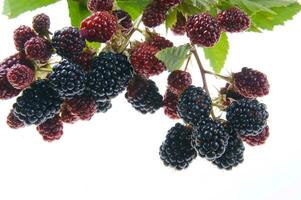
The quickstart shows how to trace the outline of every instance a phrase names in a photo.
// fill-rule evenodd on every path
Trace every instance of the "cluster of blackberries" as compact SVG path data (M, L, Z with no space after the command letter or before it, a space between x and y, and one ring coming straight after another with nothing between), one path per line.
M191 85L191 78L187 72L179 71L175 71L171 73L168 79L169 86L164 99L165 113L172 119L182 118L186 125L177 124L169 130L165 140L160 148L160 156L164 164L180 170L188 167L197 154L201 157L205 158L220 168L229 170L243 162L243 153L245 149L243 141L252 146L263 144L269 135L269 129L267 123L269 115L264 104L260 103L256 98L269 94L269 84L266 75L258 71L248 68L243 68L241 72L235 73L229 78L230 82L221 91L221 104L226 112L226 120L219 119L210 117L213 107L211 98L202 88Z

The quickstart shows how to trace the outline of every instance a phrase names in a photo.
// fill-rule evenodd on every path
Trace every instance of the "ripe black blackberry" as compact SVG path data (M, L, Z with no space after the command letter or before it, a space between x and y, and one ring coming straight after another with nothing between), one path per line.
M21 90L14 88L9 82L7 78L7 72L8 70L4 68L0 68L0 99L4 100L12 98L18 95L21 91Z
M50 142L60 139L63 134L63 123L58 114L56 116L50 119L49 119L38 126L37 125L37 130L42 136L45 141Z
M269 115L266 109L266 105L257 101L258 100L245 99L241 99L243 100L235 101L228 107L226 111L227 111L226 117L231 127L238 133L243 136L247 135L254 136L255 136L261 133L266 126Z
M186 32L192 44L201 45L199 46L207 47L211 47L215 45L218 41L220 37L221 33L221 29L217 21L214 17L207 13L201 13L203 14L195 15L189 18L186 27Z
M242 141L238 135L230 129L232 128L230 127L224 129L226 129L226 130L230 136L228 140L228 144L224 153L222 156L214 160L213 163L215 165L219 168L222 169L230 170L238 165L243 162L244 158L243 155L245 148Z
M116 10L112 12L114 13L112 14L116 17L117 17L119 23L122 27L123 28L122 31L123 33L127 33L133 26L132 19L130 15L125 11L121 10Z
M135 76L129 83L125 96L128 102L132 104L132 105L135 109L143 114L149 113L153 113L163 106L163 98L161 94L160 96L159 90L154 81L145 79L138 76Z
M160 157L163 162L166 166L169 166L174 168L178 170L181 170L187 168L192 161L196 158L197 154L196 150L193 148L191 144L192 140L192 128L183 126L179 123L176 124L176 125L169 130L165 140L161 146L160 147Z
M53 117L59 113L62 100L59 98L58 93L51 88L48 80L38 80L31 85L31 87L26 89L20 97L18 97L16 102L13 106L13 110L16 117L23 122L28 125L34 124L36 125L40 124Z
M123 91L124 91L127 86L129 81L133 75L132 67L128 60L126 56L122 54L118 54L110 52L102 52L92 61L92 67L91 71L88 76L88 87L89 89L97 100L101 100L103 101L108 100L115 97Z
M232 76L234 89L241 95L247 98L255 98L264 96L268 94L269 92L270 86L266 74L265 74L261 72L250 68L244 67L241 71L233 74Z
M90 12L104 11L111 11L113 7L114 0L88 0L87 5L88 8Z
M193 86L190 86L180 95L178 105L178 112L180 116L185 122L190 124L193 125L197 125L200 121L208 119L211 109L211 99L209 96L202 88Z
M45 63L48 61L52 54L52 47L49 41L43 38L37 37L33 37L25 43L25 53L28 58L40 63Z
M14 42L17 50L22 51L24 48L25 43L33 37L37 36L36 35L35 33L30 27L22 25L23 26L18 27L14 32L13 39L14 37Z
M182 13L178 12L177 13L177 19L176 23L172 26L171 31L176 35L185 35L186 29L186 25L187 21L185 17L184 17Z
M96 101L97 111L97 113L105 113L110 109L112 108L112 104L111 101L103 101L105 102L101 101Z
M160 25L165 21L167 13L167 10L163 7L159 5L155 0L154 2L153 2L145 8L142 17L142 21L146 27L148 27L152 28Z
M241 32L246 30L250 27L251 21L247 14L238 8L237 7L233 7L219 13L217 16L217 21L218 19L219 24L224 31L229 32Z
M52 43L53 47L56 49L57 54L63 57L67 58L71 58L75 56L80 54L83 50L85 46L85 41L83 37L82 38L78 29L74 27L66 27L62 29L55 32L52 38Z
M62 60L61 62L53 67L53 71L49 74L49 80L52 88L56 90L61 98L71 98L77 95L79 95L83 94L83 93L86 88L87 76L83 69L78 65L71 62L67 60Z
M193 127L193 131L192 136L193 140L192 144L197 150L200 156L205 158L210 161L214 160L222 156L223 155L228 144L229 135L225 130L223 126L220 122L211 120L212 119L208 119L203 121L196 126Z
M50 23L50 19L49 16L43 13L39 14L33 17L32 26L35 31L40 35L45 35L49 34Z

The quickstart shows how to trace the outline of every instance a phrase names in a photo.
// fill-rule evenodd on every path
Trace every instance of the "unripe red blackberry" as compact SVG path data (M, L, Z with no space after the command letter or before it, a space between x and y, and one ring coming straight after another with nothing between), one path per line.
M96 102L92 96L85 94L82 95L66 101L66 103L69 107L71 112L77 116L82 120L90 120L96 112L97 111L97 107Z
M112 0L88 0L87 5L88 9L93 13L99 11L111 11L113 9L113 5L114 1Z
M78 29L74 27L66 27L62 29L55 32L52 39L52 44L58 54L63 57L67 58L71 58L79 55L83 50L85 46L85 42L84 38L80 35L80 33Z
M39 14L33 17L32 26L35 31L40 35L47 35L49 32L50 24L50 20L49 16L43 13Z
M157 0L158 4L167 10L174 6L178 5L178 4L182 3L183 0Z
M119 23L122 27L123 28L122 31L123 33L127 33L133 26L132 19L130 15L126 12L122 10L115 10L114 12L113 10L113 15L117 17Z
M233 84L234 88L238 93L247 98L255 98L264 96L268 94L270 86L266 75L263 73L253 69L244 67L245 68L242 68L241 72L235 73L233 75Z
M156 54L159 50L159 49L146 43L142 43L140 44L139 44L132 50L130 58L131 62L136 73L146 78L155 75L157 75L163 72L166 68L164 64L156 58Z
M201 45L199 46L207 47L211 47L215 45L218 41L220 37L221 33L221 29L217 21L214 17L207 13L201 13L203 14L195 15L189 18L186 27L186 32L192 44Z
M91 42L100 42L104 43L110 40L115 33L117 29L117 19L118 18L106 11L101 11L93 14L85 19L81 22L81 35L86 39Z
M24 25L23 25L19 27L14 31L14 36L13 36L16 49L20 51L24 49L24 46L27 41L31 39L31 38L36 36L35 32L29 27Z
M186 25L187 21L185 17L181 14L183 13L178 12L177 15L177 19L176 24L173 25L171 29L172 32L177 35L184 35L186 32Z
M217 17L219 23L222 29L227 32L241 32L246 30L250 27L251 21L250 23L250 19L247 14L238 8L237 7L233 7L219 13Z
M52 54L52 48L50 43L45 39L38 37L33 37L25 43L25 50L26 56L30 59L34 60L41 63L45 63L48 61Z
M7 69L1 68L0 71L0 99L4 99L3 100L12 98L18 95L21 91L21 90L15 88L11 85L7 79Z
M174 93L178 95L179 95L192 84L192 79L190 73L189 73L185 71L179 70L174 70L168 77L168 88Z
M96 52L92 50L88 49L83 51L78 55L73 56L72 61L77 64L81 66L84 70L84 71L89 72L91 69L92 61L94 57L96 54Z
M34 74L33 70L28 67L24 65L18 64L17 64L7 70L7 78L9 82L14 88L22 90L28 87L34 80Z
M264 144L268 138L270 133L269 132L269 128L267 125L262 131L262 132L255 136L241 136L241 139L245 142L251 146L256 146Z
M173 43L169 40L159 35L150 33L150 37L148 38L147 43L153 46L158 48L160 50L167 48L173 47Z
M164 96L163 103L164 111L165 115L172 119L179 119L179 116L177 110L178 100L178 96L170 91L171 90L167 89L165 94Z
M70 106L65 103L62 106L60 115L61 119L64 123L73 124L79 120L80 118L78 116L71 112L71 110Z
M32 69L34 69L33 63L29 60L26 57L25 53L23 52L18 52L13 55L6 58L0 63L0 69L8 69L17 64L20 64L25 65L31 68Z
M60 139L63 134L63 123L58 115L56 115L56 116L46 121L38 126L37 125L37 130L42 136L45 141L50 142Z
M164 8L160 6L155 2L152 3L146 7L143 13L142 17L142 21L146 27L148 27L152 28L160 25L166 20L167 10Z
M14 115L13 111L11 111L8 116L7 119L7 124L10 128L14 129L18 129L26 126L25 125L22 121L21 121Z

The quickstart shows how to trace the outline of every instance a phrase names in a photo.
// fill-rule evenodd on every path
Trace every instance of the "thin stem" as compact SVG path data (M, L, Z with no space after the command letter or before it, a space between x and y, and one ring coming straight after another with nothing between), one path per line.
M187 60L186 65L184 69L185 73L187 71L189 64L189 63L191 59L191 54L190 54Z
M135 32L135 31L139 30L139 25L141 24L142 20L141 16L140 18L136 24L136 25L132 27L131 31L129 32L126 38L126 41L124 46L121 47L123 53L127 47L128 46L130 42L129 42L132 36Z
M205 70L205 73L208 74L215 76L224 80L228 82L232 81L231 80L231 78L229 77L217 74L210 71Z

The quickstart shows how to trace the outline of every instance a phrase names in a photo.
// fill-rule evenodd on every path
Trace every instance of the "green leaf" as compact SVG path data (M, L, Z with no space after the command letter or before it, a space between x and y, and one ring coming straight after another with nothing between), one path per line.
M101 43L97 42L92 42L86 41L87 48L88 47L94 49L97 53L100 48L101 46Z
M177 10L173 9L174 10L171 10L168 14L166 18L165 24L166 26L166 30L168 30L170 28L176 23L177 19Z
M198 7L194 5L196 5L194 1L193 3L194 0L184 0L181 4L176 7L177 10L181 12L184 16L190 16L195 14L200 13L206 10L206 8L202 6Z
M27 11L31 11L41 7L47 6L54 3L58 2L60 0L4 0L3 12L2 13L10 18L14 18Z
M89 16L90 14L90 13L87 8L86 3L87 5L87 0L78 1L72 0L67 0L68 4L69 12L69 18L70 16L72 26L79 27L82 20Z
M144 9L151 1L152 0L116 0L118 7L125 11L129 13L133 20L137 19L142 13Z
M272 9L276 14L277 15L273 15L267 12L259 12L252 16L252 22L258 27L262 29L271 30L273 30L274 26L279 25L283 25L285 21L292 19L294 15L301 11L301 5L298 3L294 3L286 7L280 7L272 8Z
M169 71L173 71L181 68L184 62L189 56L189 52L191 48L191 46L190 44L187 44L183 45L176 47L167 48L160 51L156 54L156 56L159 60L163 62Z
M229 44L228 39L226 33L223 33L219 41L214 47L208 48L204 48L205 58L209 60L210 62L210 64L214 71L219 74L223 68L226 60L229 48Z

